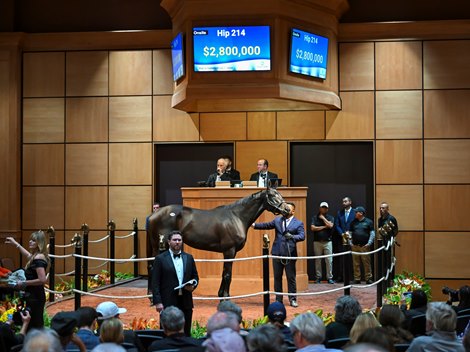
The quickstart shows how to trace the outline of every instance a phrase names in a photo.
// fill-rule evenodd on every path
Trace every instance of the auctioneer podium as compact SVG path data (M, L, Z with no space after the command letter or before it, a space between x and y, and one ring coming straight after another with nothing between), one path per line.
M234 202L244 197L262 190L262 188L228 188L181 188L183 201L183 205L201 209L210 209ZM238 261L233 263L232 282L229 295L239 295L253 293L262 291L263 287L262 259L252 259L254 260ZM200 278L200 283L197 290L197 295L217 295L220 284L223 267L223 262L197 262L197 267ZM307 237L308 222L306 216L306 205L307 187L281 187L277 189L286 201L293 202L296 206L295 216L304 223ZM254 230L251 226L248 232L245 247L237 254L236 258L254 257L262 255L263 234L268 232L270 240L270 254L274 237L274 230ZM307 290L308 285L307 264L305 260L298 260L296 265L297 275L297 291ZM195 259L223 259L223 254L200 250L185 246L185 250L193 255ZM265 210L255 222L264 222L273 220L275 215ZM306 256L306 240L297 244L298 256ZM273 280L272 265L270 262L270 290L273 290ZM284 274L283 290L287 293L287 286Z

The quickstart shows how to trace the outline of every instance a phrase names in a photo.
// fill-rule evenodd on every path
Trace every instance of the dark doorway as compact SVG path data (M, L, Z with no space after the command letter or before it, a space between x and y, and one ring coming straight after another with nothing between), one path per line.
M310 230L311 216L317 212L320 202L325 201L329 204L329 214L336 217L337 212L341 209L341 202L343 197L348 196L353 200L353 207L360 205L364 206L367 211L366 216L374 220L375 213L374 208L373 154L373 142L322 142L320 143L290 143L290 150L290 176L292 186L308 186L307 205L307 223L305 224L307 233L307 255L313 255L313 240ZM313 281L315 274L314 261L310 260L308 264L308 271L309 279ZM335 260L333 260L333 272L338 271L335 267Z
M189 144L155 144L155 174L154 172L155 195L154 200L158 202L163 206L171 204L182 204L180 187L198 187L198 181L205 181L211 173L215 172L217 159L225 154L233 157L233 144L229 143L217 144Z

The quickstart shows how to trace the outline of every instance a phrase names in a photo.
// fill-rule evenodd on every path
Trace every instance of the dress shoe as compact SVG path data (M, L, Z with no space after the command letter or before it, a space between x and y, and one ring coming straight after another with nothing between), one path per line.
M335 284L335 281L333 279L329 279L328 282L330 284Z
M361 281L359 280L354 280L354 284L361 284Z
M368 279L366 282L366 284L370 285L368 284L372 284L375 282L371 279Z
M294 307L294 308L298 307L298 304L296 300L291 300L290 302L290 306Z
M322 282L320 281L322 280L318 279L314 281L316 282L315 283L319 284Z

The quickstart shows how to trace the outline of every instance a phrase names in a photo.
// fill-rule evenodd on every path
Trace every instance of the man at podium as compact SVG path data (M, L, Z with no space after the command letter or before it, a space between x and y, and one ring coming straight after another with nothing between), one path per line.
M258 171L257 173L253 173L250 178L250 181L257 181L257 186L260 187L265 187L269 184L268 180L271 179L277 179L278 175L269 171L268 172L269 163L267 159L260 159L257 163L257 167Z
M230 175L226 172L227 166L227 161L223 158L219 158L217 162L217 168L216 172L210 175L209 176L207 181L206 182L206 186L209 187L215 187L217 181L230 181L231 179Z

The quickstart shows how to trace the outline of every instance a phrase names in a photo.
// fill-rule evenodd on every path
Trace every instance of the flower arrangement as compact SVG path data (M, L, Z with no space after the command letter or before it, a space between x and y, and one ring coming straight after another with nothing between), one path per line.
M411 295L406 294L415 290L420 289L424 291L428 297L428 301L432 300L431 299L431 287L425 280L422 276L405 271L400 274L396 275L393 281L393 286L388 288L386 293L383 297L384 299L384 303L391 304L400 304L404 302L408 308L411 302Z

